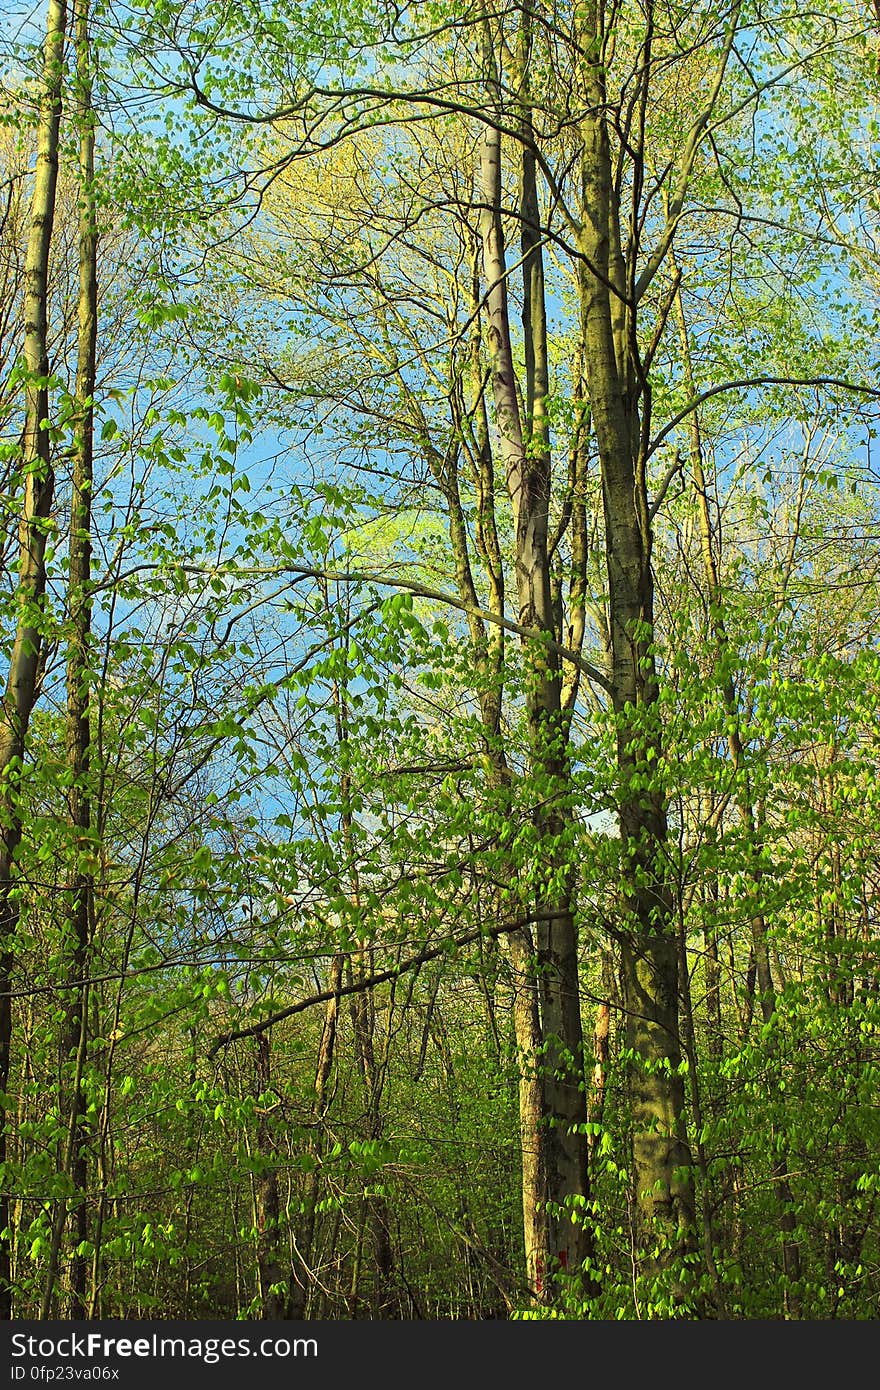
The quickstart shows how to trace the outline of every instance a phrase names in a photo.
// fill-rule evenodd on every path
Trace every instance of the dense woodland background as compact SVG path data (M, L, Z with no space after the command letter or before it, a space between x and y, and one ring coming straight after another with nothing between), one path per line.
M867 1319L880 1307L880 930L880 507L877 430L880 413L880 16L867 0L639 2L300 0L53 0L29 10L4 0L0 137L0 515L3 701L0 728L0 1091L3 1100L0 1277L5 1317Z

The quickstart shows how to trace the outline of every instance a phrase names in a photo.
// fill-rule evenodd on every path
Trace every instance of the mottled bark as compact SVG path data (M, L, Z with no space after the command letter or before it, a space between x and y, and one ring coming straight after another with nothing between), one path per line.
M610 1053L611 1027L611 1002L613 990L613 971L611 953L607 948L602 953L601 986L605 999L597 1005L593 1034L593 1066L588 1096L588 1115L589 1125L588 1142L591 1158L595 1151L600 1128L604 1118L607 1083L607 1072Z
M547 1211L547 1148L542 1086L540 1072L541 1028L536 980L536 959L531 932L511 933L508 938L513 990L513 1017L519 1087L519 1105L524 1243L527 1285L531 1297L540 1303L547 1298L551 1250Z
M591 1237L583 1213L589 1196L586 1113L577 934L570 894L566 889L539 890L537 904L546 916L537 929L537 964L542 1042L540 1071L546 1129L548 1220L551 1260L576 1276L591 1255ZM535 450L527 447L520 410L511 340L501 199L501 137L497 126L487 123L480 138L478 176L488 350L498 443L514 517L514 557L519 623L554 638L556 629L548 545L550 482L549 456L538 437ZM527 711L531 744L530 771L541 792L533 814L541 843L548 849L547 879L561 867L554 861L565 827L553 804L568 782L559 660L554 649L534 643L527 648ZM534 301L541 285L536 256L529 279L533 368L530 388L533 431L541 386L538 371L544 350L540 334L540 312ZM495 69L488 21L484 57L487 75ZM524 170L523 206L534 206L528 166Z
M14 962L13 940L19 918L14 889L14 859L21 840L22 827L18 805L18 791L29 719L36 699L42 639L41 614L45 589L45 547L54 492L49 429L49 382L47 292L50 246L54 222L67 7L64 0L50 0L41 84L36 167L25 269L25 415L20 466L23 500L19 534L20 556L15 608L15 633L0 715L0 1096L8 1092L12 1022L11 985ZM9 1206L6 1191L0 1197L0 1318L10 1318L12 1306L10 1247L8 1236ZM7 1159L7 1114L4 1106L0 1119L0 1167Z
M582 224L579 240L583 259L580 280L585 370L602 477L612 660L612 704L617 723L618 810L621 844L620 923L622 991L630 1053L633 1173L637 1216L637 1247L646 1273L692 1249L695 1223L692 1161L686 1138L678 1011L678 956L668 871L666 792L658 776L662 748L658 684L653 650L654 594L651 561L652 534L645 471L643 410L647 410L635 336L633 276L625 274L616 183L612 171L602 57L603 23L597 7L588 4L581 17L583 95L587 113L582 121Z
M546 1273L550 1264L547 1222L547 1143L538 1060L542 1043L534 946L530 931L508 936L508 953L512 976L514 1036L518 1079L524 1244L527 1285L531 1296L541 1302L547 1292ZM500 617L504 614L504 579L495 518L494 461L489 437L482 378L482 339L480 321L479 268L475 258L471 301L472 325L469 359L471 394L467 415L473 420L471 453L472 473L477 495L476 545L488 578L488 610ZM475 652L481 720L492 791L507 795L511 786L511 775L499 737L502 701L503 628L494 625L487 634L484 622L471 611L468 622ZM449 466L444 481L451 543L459 594L470 610L481 607L470 562L469 540L461 502L457 467ZM509 866L510 884L516 883L516 868Z

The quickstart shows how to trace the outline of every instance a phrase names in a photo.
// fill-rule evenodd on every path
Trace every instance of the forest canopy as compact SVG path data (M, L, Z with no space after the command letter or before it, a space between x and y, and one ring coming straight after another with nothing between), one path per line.
M0 155L0 1316L33 1319L873 1319L880 1303L880 641L880 16L868 0L727 0L723 3L305 0L51 0L2 17Z

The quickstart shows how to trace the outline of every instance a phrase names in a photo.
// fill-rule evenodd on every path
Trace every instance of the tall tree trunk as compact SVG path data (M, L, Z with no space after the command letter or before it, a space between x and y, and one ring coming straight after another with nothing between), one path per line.
M651 562L652 532L646 482L642 387L635 334L633 286L627 279L621 247L620 212L612 170L602 58L603 18L595 5L584 6L580 35L584 92L581 253L580 283L585 369L602 476L612 659L612 704L617 726L618 811L621 842L621 976L629 1052L633 1174L641 1266L647 1274L693 1249L695 1217L692 1159L687 1142L678 1003L678 956L668 868L666 792L658 777L662 748L658 682L653 652L654 596Z
M585 1219L589 1193L583 1046L579 988L578 939L568 887L539 888L535 900L539 912L537 966L541 1013L542 1052L540 1067L547 1150L547 1210L551 1259L555 1266L579 1278L591 1254L591 1235ZM480 141L478 179L491 379L499 444L514 516L516 585L520 624L555 639L556 620L551 585L548 534L550 486L549 457L544 449L528 450L524 438L511 345L501 201L501 139L498 125L486 123ZM568 779L559 661L556 649L533 641L525 649L528 665L526 701L530 735L530 770L537 789L534 818L543 853L548 856L545 879L554 880L560 867L556 861L565 826L554 806ZM489 21L485 19L485 71L491 75L495 63ZM532 288L538 283L537 265L533 265ZM524 201L531 204L531 189L524 190ZM537 366L541 339L535 336Z
M4 1102L8 1089L12 1027L11 989L18 911L13 882L14 860L22 835L18 790L28 725L36 698L42 639L41 613L45 590L45 548L54 491L49 428L49 382L47 293L50 247L54 223L67 9L65 0L50 0L41 84L36 168L25 269L25 413L20 472L23 490L19 574L16 598L16 628L0 719L0 1096L4 1097L0 1125L0 1167L6 1162L8 1117ZM12 1302L8 1196L5 1182L0 1201L0 1319L11 1316Z
M538 994L535 977L537 961L531 932L512 932L507 939L512 974L514 1031L519 1088L519 1112L521 1155L523 1224L527 1284L530 1296L536 1303L545 1301L552 1290L548 1285L551 1249L547 1213L547 1147L542 1085L540 1075L541 1031Z
M326 1003L316 1068L313 1113L316 1137L310 1151L315 1162L305 1176L301 1221L297 1227L293 1263L286 1314L289 1319L299 1320L305 1317L309 1307L309 1290L313 1281L312 1268L316 1212L319 1188L320 1128L324 1122L328 1086L332 1069L338 1025L339 1005L338 991L342 985L345 955L337 952L331 960L328 989L334 992Z
M394 1003L394 985L392 981L388 1001L381 1055L376 1054L376 1017L374 997L371 989L360 991L352 997L351 1014L356 1057L363 1085L366 1110L366 1132L370 1141L381 1140L384 1127L382 1100L389 1061ZM363 1240L368 1228L372 1238L374 1262L374 1283L372 1311L374 1317L394 1316L399 1311L399 1301L394 1285L394 1250L391 1237L391 1220L387 1200L381 1193L370 1193L363 1196L355 1265L350 1294L349 1316L355 1317L360 1299L360 1277L363 1272ZM354 977L367 975L371 970L370 951L357 951L353 966Z
M266 1104L271 1078L270 1038L267 1032L257 1034L255 1078L258 1098L262 1097L257 1122L257 1145L261 1168L254 1178L254 1204L256 1221L258 1278L262 1319L275 1320L284 1317L286 1302L284 1291L285 1277L280 1255L280 1207L278 1183L277 1148L273 1127Z
M542 1047L536 959L532 933L526 930L508 935L507 946L512 977L514 1033L518 1087L521 1152L521 1181L526 1282L530 1297L539 1303L547 1297L550 1251L547 1218L547 1131L538 1061ZM513 781L500 736L503 684L504 630L500 624L487 627L475 611L481 606L470 561L469 539L460 495L457 453L452 450L439 481L447 502L450 538L459 594L467 609L479 686L478 695L491 790L502 797L510 796ZM462 402L456 422L461 438L469 438L473 479L477 497L476 546L488 580L487 610L499 619L504 617L504 574L496 523L494 465L483 386L483 350L480 309L479 248L472 265L471 326L469 357L471 400L466 408ZM509 865L509 882L516 884L516 866ZM464 428L465 418L474 421L469 430Z
M92 107L92 83L88 0L74 0L76 62L75 115L79 131L78 250L79 262L78 331L69 563L69 639L67 665L67 758L70 780L68 807L73 836L74 860L68 894L69 910L68 931L72 981L77 1005L71 1012L65 1050L66 1056L87 1055L87 1041L79 1041L88 1028L88 959L92 915L94 854L91 842L90 750L91 740L89 647L91 635L91 528L97 333L97 233L95 191L95 125ZM75 1136L70 1175L74 1192L70 1205L72 1244L69 1317L76 1320L86 1316L88 1135L85 1122L86 1102L81 1086L70 1090L68 1102Z
M340 951L332 957L328 984L332 994L326 1003L316 1066L313 1115L315 1138L310 1150L314 1163L305 1176L301 1221L295 1233L294 1258L290 1281L286 1317L295 1320L302 1319L308 1313L310 1289L314 1282L312 1265L314 1253L316 1216L320 1183L319 1164L321 1145L321 1130L324 1125L328 1090L336 1048L339 1019L339 991L343 982L346 954ZM344 676L344 685L334 681L333 692L334 718L340 762L340 795L343 806L343 833L345 846L350 859L353 854L350 778L348 767L348 725L347 680ZM325 617L329 631L334 610L326 581L322 581L321 590ZM357 878L352 864L351 870L354 904L357 908Z

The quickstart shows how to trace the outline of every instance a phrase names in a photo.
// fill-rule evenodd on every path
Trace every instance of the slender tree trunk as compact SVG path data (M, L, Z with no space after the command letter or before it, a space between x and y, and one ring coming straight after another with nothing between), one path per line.
M512 976L514 1039L518 1078L524 1247L527 1285L531 1299L540 1302L548 1297L548 1273L551 1264L547 1212L547 1131L540 1074L541 1028L535 950L532 934L528 930L508 936L508 955ZM476 659L479 702L491 790L501 796L510 796L513 782L500 737L503 682L504 630L499 624L488 630L473 610L481 606L470 562L469 540L459 489L458 457L452 452L440 483L447 501L450 537L459 593L469 611L468 621ZM494 466L483 387L479 256L476 252L472 272L470 366L471 403L456 423L464 436L464 417L474 421L470 429L473 479L477 494L476 546L485 568L488 584L488 611L501 618L504 613L504 575L496 524ZM516 867L509 865L510 883L516 882Z
M60 1265L62 1242L66 1221L68 1204L64 1196L56 1199L53 1217L50 1246L42 1298L40 1320L47 1320L51 1317L56 1299L56 1281ZM62 1174L73 1173L77 1141L79 1137L79 1115L77 1105L68 1106L66 1132L59 1158L59 1169ZM70 1089L72 1095L78 1095L83 1084L87 1033L86 1028L80 1028L78 1049L74 1061L74 1070ZM84 1311L77 1315L83 1317Z
M632 1150L640 1266L648 1274L694 1248L695 1216L692 1159L687 1142L678 1003L678 955L668 871L666 793L658 775L662 749L658 683L653 652L654 596L651 563L652 531L648 503L633 297L627 286L621 249L620 216L612 174L601 54L602 30L596 6L586 6L582 34L584 86L582 224L580 247L584 257L580 277L585 368L602 475L612 658L612 703L617 725L618 808L621 843L621 979L631 1065Z
M532 1298L540 1303L547 1298L550 1251L547 1212L547 1151L540 1072L541 1034L538 997L535 977L536 959L531 932L510 933L508 945L513 981L513 1018L519 1082L519 1103L524 1241L527 1285Z
M705 974L707 1045L709 1053L716 1058L722 1058L724 1051L724 1035L721 1002L721 974L718 939L719 901L717 870L713 863L708 881L705 885L703 895L704 926L703 935L704 970ZM705 817L706 821L713 848L716 842L716 831L710 817Z
M588 1097L588 1117L590 1126L588 1137L591 1159L595 1150L599 1127L603 1122L605 1109L607 1074L610 1051L611 1027L611 1006L613 990L613 967L611 953L607 948L602 951L601 983L605 999L597 1005L593 1037L593 1067Z
M593 1246L585 1218L589 1194L583 1047L579 989L578 939L569 889L556 887L536 893L540 914L537 951L542 1040L541 1075L547 1151L547 1213L552 1264L579 1278ZM527 451L518 399L509 323L506 264L501 206L501 140L498 126L486 123L480 142L478 177L490 364L496 426L514 518L516 584L520 624L554 638L556 626L548 554L549 458L543 450ZM546 878L556 878L558 846L564 835L564 821L553 805L568 783L559 661L554 649L533 644L526 649L528 667L526 700L531 742L531 772L538 789L534 820L548 860ZM486 70L491 73L494 63L486 20Z
M334 992L326 1004L316 1066L313 1115L316 1135L310 1153L315 1161L305 1177L301 1219L295 1234L294 1255L286 1314L289 1319L303 1319L309 1310L310 1291L314 1283L313 1268L317 1206L320 1185L319 1162L321 1147L321 1129L324 1124L328 1090L336 1047L339 1016L339 1000L337 992L342 986L346 955L339 951L332 958L329 974L329 989ZM340 791L345 811L345 841L348 852L352 853L349 774L347 766L347 709L344 690L335 682L333 691L334 715L341 766ZM325 615L329 625L332 611L326 582L322 587Z
M319 1188L319 1172L317 1160L320 1152L320 1127L324 1121L327 1093L333 1063L338 1023L339 1006L338 991L342 984L345 956L339 952L332 958L329 975L329 989L335 993L326 1003L316 1068L313 1115L318 1134L310 1150L316 1161L305 1177L301 1222L297 1226L293 1267L286 1315L290 1319L299 1320L305 1317L309 1307L309 1291L313 1281L312 1269L316 1212Z
M391 1038L391 1017L394 1006L394 984L390 988L382 1055L377 1059L375 1047L376 1029L375 999L372 989L359 992L352 1000L351 1013L356 1057L363 1082L367 1117L367 1136L370 1141L380 1139L383 1131L382 1099L387 1071ZM394 1253L391 1235L391 1219L386 1198L379 1192L363 1198L364 1220L371 1233L374 1259L374 1284L373 1311L375 1316L392 1316L398 1309L398 1298L393 1285ZM350 736L347 675L343 683L334 683L335 720L340 759L341 828L348 861L352 903L357 913L361 911L359 874L356 862L350 776L348 769ZM367 974L372 970L372 948L362 947L353 960L353 970ZM357 1308L359 1279L362 1269L363 1235L359 1234L356 1267L358 1277L352 1279L352 1308Z
M283 1319L286 1302L284 1292L285 1276L280 1257L280 1206L278 1184L277 1149L272 1123L265 1105L270 1085L270 1040L267 1032L261 1032L256 1039L256 1080L258 1097L263 1097L257 1121L257 1146L262 1168L254 1177L254 1203L256 1220L258 1280L262 1309L261 1315L264 1320Z
M394 992L393 983L390 989L381 1055L376 1055L376 1015L372 989L361 991L353 997L351 1011L356 1056L362 1080L366 1105L366 1130L369 1141L380 1140L383 1132L382 1098L389 1059ZM362 1199L362 1222L359 1231L356 1265L357 1278L353 1277L351 1292L351 1317L355 1316L360 1297L360 1278L363 1272L363 1238L368 1228L372 1238L375 1280L372 1304L374 1316L394 1316L398 1311L398 1299L394 1284L394 1251L391 1238L390 1214L387 1201L381 1193L371 1193ZM369 953L359 951L353 964L356 972L370 973Z
M91 635L91 527L97 332L97 235L94 178L95 127L91 101L92 86L88 0L74 0L76 61L75 114L79 132L79 197L78 242L79 265L78 334L69 561L69 637L67 664L67 759L70 777L68 812L73 835L74 862L68 891L70 970L77 1003L70 1015L63 1056L87 1055L88 1007L88 962L92 915L94 854L91 839L90 753L91 737L89 647ZM73 1190L70 1206L72 1244L69 1317L78 1320L86 1316L88 1138L85 1097L81 1085L71 1089L67 1100L75 1135L70 1174Z
M711 1280L714 1309L717 1317L726 1317L726 1301L715 1257L716 1244L713 1190L713 1183L703 1137L704 1127L704 1116L690 976L687 952L687 933L684 904L679 900L679 966L682 1046L688 1063L688 1076L696 1138L694 1146L697 1167L700 1175L700 1229L704 1264Z
M533 1296L540 1301L546 1294L550 1254L547 1224L547 1141L538 1058L542 1049L535 950L531 933L526 931L508 936L508 953L513 980L513 1016L519 1088L524 1234L527 1285ZM480 620L472 615L470 622L481 684L480 705L491 788L500 795L510 795L512 779L499 739L500 711L500 662L494 661ZM470 609L479 606L468 557L466 530L455 476L447 479L451 539L460 595ZM494 611L503 612L503 600L496 585L490 599ZM510 883L516 881L516 868L510 865Z
M45 591L45 551L54 491L49 429L49 386L47 291L50 247L54 221L67 8L64 0L50 0L41 84L36 168L25 270L25 329L26 405L20 469L23 491L15 634L0 717L0 1097L8 1093L12 1022L11 989L18 910L13 883L14 860L22 835L18 788L29 720L36 699L42 639L41 613ZM5 1182L0 1200L0 1318L11 1317L12 1302L8 1196ZM0 1119L0 1168L6 1162L7 1118L5 1102Z

